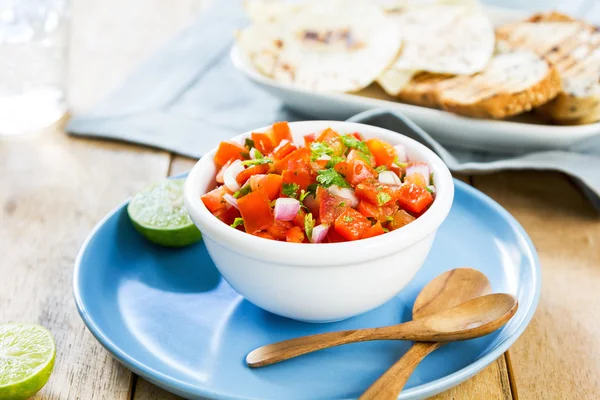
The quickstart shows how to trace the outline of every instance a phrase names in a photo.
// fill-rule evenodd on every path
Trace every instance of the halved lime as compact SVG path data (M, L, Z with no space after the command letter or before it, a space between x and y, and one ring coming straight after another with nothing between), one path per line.
M0 399L7 400L17 400L26 399L32 396L46 384L53 370L56 350L54 341L50 332L40 325L32 324L9 323L0 326Z
M128 214L136 230L149 240L157 244L169 247L182 247L199 241L202 237L200 232L193 223L184 205L183 193L185 178L179 179L169 179L150 185L132 198L127 208Z

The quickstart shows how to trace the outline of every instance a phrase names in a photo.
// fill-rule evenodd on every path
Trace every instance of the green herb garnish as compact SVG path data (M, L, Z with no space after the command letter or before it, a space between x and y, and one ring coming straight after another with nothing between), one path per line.
M311 161L315 161L321 157L325 155L330 156L334 153L334 150L325 143L321 142L312 142L310 146L311 154Z
M309 185L308 185L307 189L307 193L312 194L316 193L316 192L318 185L319 184L313 183Z
M236 228L236 227L244 224L243 218L239 217L238 216L230 226L234 228Z
M249 152L240 152L240 154L244 160L249 160L250 158Z
M403 168L405 168L409 165L406 163L399 162L398 157L396 157L394 161L394 165L395 164L400 167Z
M247 186L244 186L239 190L234 193L233 197L236 198L236 199L244 196L251 192L252 190L250 185L245 185Z
M263 157L260 157L262 158L258 158L249 160L242 161L241 164L245 166L252 166L266 164L274 162L271 159Z
M430 175L430 183L431 185L435 185L434 180L434 174L433 171Z
M435 192L428 186L427 185L426 189L429 193L433 194Z
M299 189L299 185L294 183L284 183L282 186L282 194L292 198L296 198Z
M347 204L345 203L347 202L343 201L339 203L338 206L339 207L343 207Z
M380 173L384 171L387 171L388 170L387 166L383 165L376 167L375 170L376 172Z
M312 238L312 232L315 225L315 221L312 216L312 213L307 213L305 216L304 227L305 225L305 232L307 236L308 239Z
M312 193L309 191L301 190L301 193L299 197L299 201L302 202L303 202L306 197Z
M371 153L368 147L365 142L359 140L353 136L351 135L344 135L340 137L342 141L345 146L356 149L365 154L370 156L372 154Z
M383 226L383 231L386 233L390 232L389 231L389 229L384 227Z
M245 141L245 145L249 150L253 148L255 148L255 142L252 140L248 138L246 138Z
M347 215L346 214L343 218L343 221L347 223L349 223L353 221L354 219L351 217Z
M329 159L326 165L326 168L332 168L339 163L344 161L345 160L344 157L338 156L332 156L330 160Z
M342 175L338 173L335 169L331 168L327 169L318 171L317 182L327 188L333 185L340 187L350 187L350 184L346 181Z
M390 195L385 192L382 191L378 193L377 196L378 205L383 205L390 201L392 198Z
M390 222L395 220L394 219L392 216L391 216L386 216L386 220Z

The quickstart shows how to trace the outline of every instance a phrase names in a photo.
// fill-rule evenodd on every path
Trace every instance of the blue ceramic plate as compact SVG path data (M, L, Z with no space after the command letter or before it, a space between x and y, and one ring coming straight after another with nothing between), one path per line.
M420 289L430 280L444 271L461 266L471 266L484 272L489 278L495 291L512 293L518 297L519 309L515 316L503 329L483 338L448 345L432 354L417 368L400 397L404 399L424 398L445 390L469 378L500 356L521 334L534 314L540 292L540 270L535 249L521 226L499 205L478 191L457 180L454 205L447 219L441 227L426 263L411 283L398 296L377 309L346 321L328 324L306 324L279 317L259 309L242 298L221 278L202 243L179 250L160 248L146 241L132 228L124 204L110 214L95 228L81 250L75 266L74 293L80 314L95 337L120 361L133 371L159 386L187 398L248 399L355 399L408 349L409 342L386 341L352 344L311 354L261 369L250 369L243 363L247 353L258 346L298 336L328 331L394 324L410 319L412 305Z

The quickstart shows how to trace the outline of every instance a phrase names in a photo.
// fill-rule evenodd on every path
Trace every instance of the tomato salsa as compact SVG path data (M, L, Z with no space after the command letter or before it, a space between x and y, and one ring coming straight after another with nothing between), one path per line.
M405 148L401 145L394 146L377 138L365 140L360 133L340 134L330 128L304 136L302 145L294 143L288 122L275 122L267 132L254 132L241 144L229 141L221 142L213 159L219 170L216 177L217 187L202 197L203 203L216 218L236 229L267 239L299 243L331 243L357 240L381 235L409 224L425 212L434 201L435 191L432 174L428 164L408 160Z

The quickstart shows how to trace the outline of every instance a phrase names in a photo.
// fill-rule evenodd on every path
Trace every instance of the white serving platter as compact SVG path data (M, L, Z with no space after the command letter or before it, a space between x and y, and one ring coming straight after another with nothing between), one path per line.
M411 119L442 144L494 152L520 152L540 150L565 149L583 140L600 134L600 123L569 126L544 123L533 112L508 120L494 120L469 118L440 110L402 103L388 96L376 83L357 93L331 93L317 92L278 82L258 72L234 44L230 54L234 66L250 80L291 108L311 117L319 119L346 119L358 113L372 109L385 109L400 112ZM522 19L527 15L521 11L487 6L486 11L495 25Z

